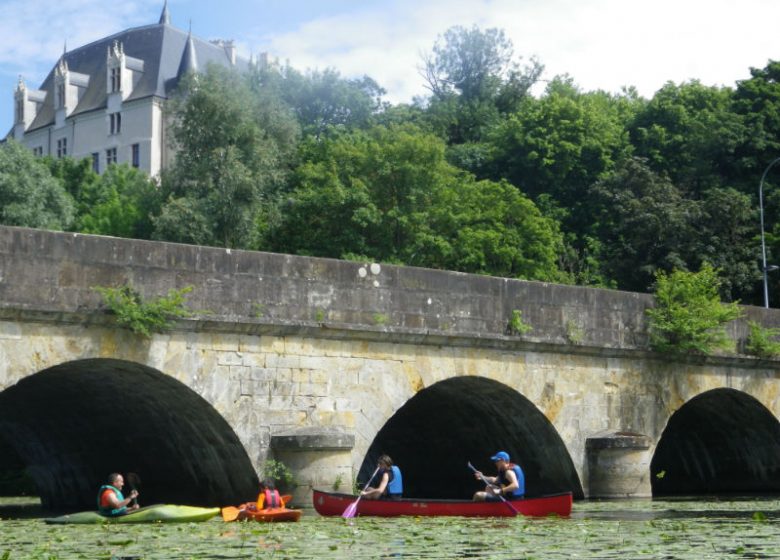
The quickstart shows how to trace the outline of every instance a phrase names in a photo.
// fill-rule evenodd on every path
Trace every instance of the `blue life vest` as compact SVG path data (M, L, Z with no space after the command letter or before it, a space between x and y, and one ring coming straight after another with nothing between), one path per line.
M388 484L386 488L386 493L389 495L396 495L400 496L403 492L403 488L402 475L399 467L395 466L390 467L389 474L389 479Z
M518 483L518 487L511 495L512 498L520 498L524 496L525 492L524 474L520 466L509 462L508 468L514 471ZM509 481L504 470L498 474L498 480L501 485L508 485Z
M123 501L124 497L121 491L115 487L110 485L104 485L100 487L97 499L98 511L100 514L110 516L116 516L124 514L128 511L126 506L113 509L101 506L101 500L104 490L108 489L114 492L119 502Z

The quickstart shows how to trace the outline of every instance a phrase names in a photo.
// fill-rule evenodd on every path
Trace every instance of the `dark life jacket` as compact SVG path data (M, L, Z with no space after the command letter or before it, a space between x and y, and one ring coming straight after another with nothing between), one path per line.
M519 498L524 496L525 492L525 487L524 474L520 466L512 463L508 463L507 470L511 469L514 471L517 478L518 488L513 491L511 495L512 498ZM510 484L505 471L500 471L498 475L498 482L503 486Z

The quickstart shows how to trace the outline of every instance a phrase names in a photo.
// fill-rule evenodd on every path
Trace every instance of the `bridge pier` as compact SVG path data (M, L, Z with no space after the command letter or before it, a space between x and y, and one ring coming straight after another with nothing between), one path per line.
M270 446L272 450L274 460L281 462L294 473L295 481L294 488L283 489L288 493L291 489L293 496L293 502L298 505L311 505L313 488L333 490L351 494L354 477L352 466L352 450L355 445L355 436L334 428L303 428L292 431L279 433L271 436Z
M586 442L587 467L588 465L589 498L602 498L651 497L650 462L652 458L651 439L645 435L627 432L608 432L589 437Z

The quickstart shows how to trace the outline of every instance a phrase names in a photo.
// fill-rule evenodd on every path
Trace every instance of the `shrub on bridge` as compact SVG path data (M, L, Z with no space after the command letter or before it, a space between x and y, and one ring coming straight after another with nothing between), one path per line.
M745 348L746 353L762 358L768 359L780 354L780 342L777 341L777 337L780 336L780 329L774 328L765 328L759 324L753 321L748 321L749 333L746 341Z
M739 318L742 313L737 303L721 303L718 291L720 283L716 270L705 264L698 273L675 270L670 275L660 270L656 275L655 292L654 292L656 307L646 311L650 321L650 344L652 349L661 352L709 354L718 349L734 351L735 342L726 335L725 326L728 322Z
M167 295L146 301L142 297L131 285L125 285L118 288L102 287L92 288L100 293L109 309L116 317L118 323L123 326L142 336L149 337L154 333L160 333L170 329L175 319L188 317L193 314L185 305L185 296L192 290L192 286L188 286L179 290L171 289Z

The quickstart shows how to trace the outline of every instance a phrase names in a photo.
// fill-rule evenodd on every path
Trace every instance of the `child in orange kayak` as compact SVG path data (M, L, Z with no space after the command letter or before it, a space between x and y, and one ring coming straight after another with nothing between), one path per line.
M260 490L256 504L257 510L261 510L267 508L282 508L286 506L279 492L276 488L272 480L266 479L261 483Z

